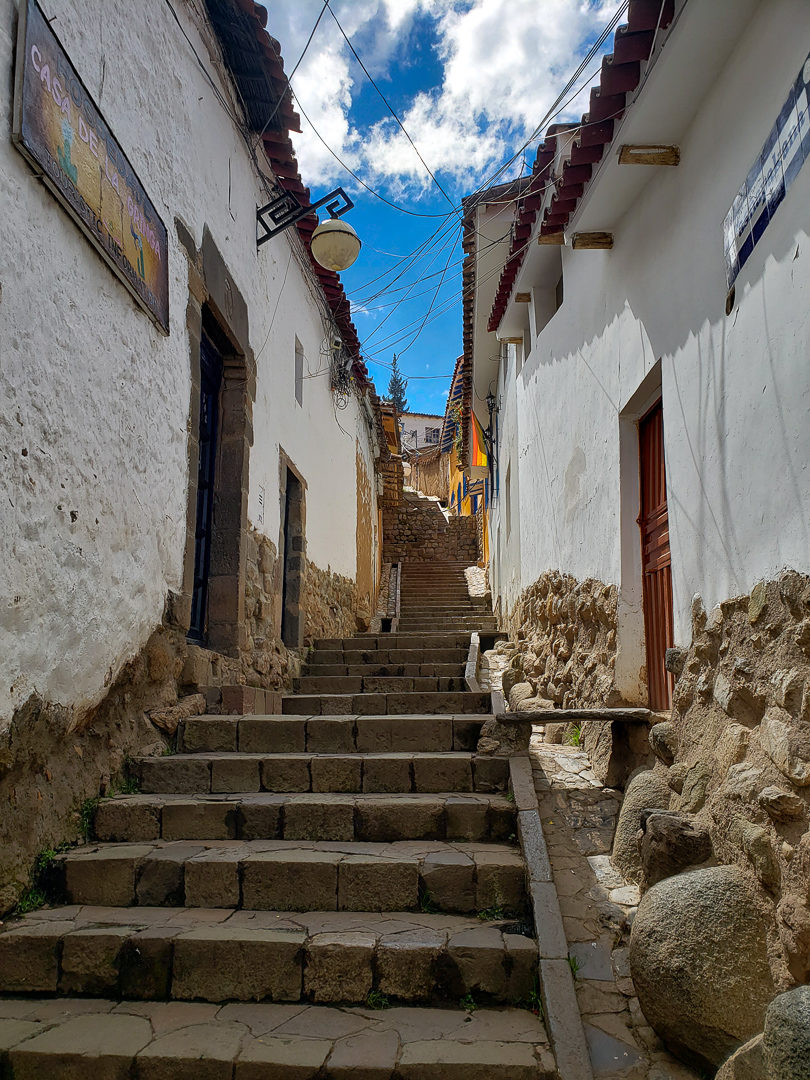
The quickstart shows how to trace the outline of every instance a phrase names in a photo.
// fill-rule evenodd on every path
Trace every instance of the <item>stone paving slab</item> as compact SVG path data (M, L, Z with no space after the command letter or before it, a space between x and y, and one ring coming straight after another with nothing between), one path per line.
M430 752L475 751L481 726L489 718L489 714L407 713L391 716L373 709L365 714L317 715L313 713L293 715L199 716L183 721L179 730L178 747L184 754L236 752L270 754L311 753Z
M472 1013L457 1009L396 1007L380 1011L314 1005L230 1004L218 1007L201 1003L118 1003L108 1000L79 1001L42 999L38 1001L0 1001L0 1063L10 1080L41 1080L44 1075L66 1080L122 1080L136 1074L140 1080L305 1080L372 1077L387 1080L553 1080L555 1074L542 1021L526 1010L481 1008Z
M388 716L417 713L430 715L451 713L484 714L489 707L489 695L466 691L448 692L425 691L419 692L348 694L337 693L302 695L282 695L282 714L286 716L297 715L313 716L324 715L334 715L347 716L368 713L381 713Z
M497 909L521 917L527 912L524 864L516 846L491 842L404 840L391 843L263 840L243 841L205 839L196 843L159 841L140 845L111 843L78 848L57 858L54 871L63 875L63 897L67 903L121 907L162 905L191 908L241 907L265 910L415 910L429 903L439 910L460 913ZM470 796L458 796L467 803Z
M478 1002L510 1003L529 1002L537 974L537 947L511 922L422 913L316 912L308 914L266 911L196 910L181 924L171 908L134 909L79 906L68 921L57 908L12 922L0 936L0 993L22 993L19 971L24 967L30 990L41 993L94 994L141 999L276 1001L364 1002L371 989L405 1002L455 1001L471 993ZM41 951L31 948L38 938L44 943Z
M322 840L386 842L404 839L506 839L516 832L514 804L503 795L463 790L473 786L468 762L466 777L453 756L448 760L421 762L413 768L423 792L343 793L306 791L188 794L152 793L118 796L100 801L93 820L96 839L109 842L138 842L156 840L255 839ZM272 782L275 775L287 786L295 786L298 773L303 781L307 773L306 761L280 762L277 758L264 761L261 772ZM207 762L193 758L178 761L184 773L186 764L203 765ZM456 773L460 781L459 794L447 794ZM170 770L175 763L168 758L166 768ZM252 766L251 775L255 774L256 762L247 762ZM236 762L228 762L232 774Z

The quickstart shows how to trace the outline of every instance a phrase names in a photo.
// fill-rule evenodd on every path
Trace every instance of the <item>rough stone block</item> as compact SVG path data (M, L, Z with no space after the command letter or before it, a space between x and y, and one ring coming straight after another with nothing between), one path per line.
M521 913L526 907L524 867L522 860L518 854L508 855L502 853L479 851L475 857L477 872L477 885L476 894L478 910L493 908L501 908L504 912Z
M306 743L307 751L311 753L329 753L340 754L355 753L355 721L353 716L347 717L330 715L322 717L312 717L307 721L306 730Z
M510 1080L542 1080L531 1044L477 1040L468 1042L433 1039L408 1042L403 1049L398 1067L398 1074L405 1080L491 1080L494 1075L508 1076ZM588 1076L587 1072L569 1075Z
M64 922L31 922L0 934L0 993L56 993L59 975L59 952L61 939L73 929L73 924Z
M386 793L407 792L411 791L411 757L406 755L393 754L371 754L363 757L363 791L371 793Z
M363 1031L340 1040L336 1043L329 1061L329 1080L389 1080L394 1073L399 1050L399 1038L397 1032L391 1030L383 1031Z
M508 975L508 985L506 996L507 1002L529 1002L532 991L536 988L539 958L536 941L522 935L504 933L503 938L506 955L506 968Z
M341 910L360 911L387 911L410 910L418 907L418 893L419 873L415 862L395 861L371 855L348 855L343 858L338 869L338 906Z
M368 798L358 801L356 812L357 839L374 842L389 842L401 840L442 838L444 831L444 805L442 801L425 796L410 795L399 798Z
M450 935L447 947L448 956L455 967L461 984L465 992L480 993L491 995L499 1000L505 1000L508 988L508 975L504 964L505 954L501 932L493 928L483 926Z
M126 907L134 903L136 873L142 861L152 854L152 847L131 845L113 849L106 849L72 854L65 859L65 879L66 899L71 903Z
M119 972L119 955L126 941L132 935L132 929L124 927L78 929L64 938L59 989L62 994L86 994L116 996Z
M231 752L237 750L237 736L238 720L231 716L222 715L218 716L204 716L191 718L181 723L179 745L185 753L212 752Z
M386 711L386 698L384 694L363 694L354 696L352 700L352 710L358 715L371 715Z
M210 764L208 760L191 757L171 756L141 759L138 766L139 778L142 791L163 794L188 794L207 793L210 789Z
M475 751L480 735L482 724L481 719L469 719L463 716L455 716L453 720L452 749L458 751Z
M243 1047L235 1066L234 1080L272 1080L275 1076L281 1080L310 1080L319 1074L333 1046L332 1041L322 1039L263 1035L259 1038L248 1041Z
M97 807L94 818L94 833L98 840L105 842L127 841L138 842L160 839L160 809L149 800L134 798L113 798L102 800Z
M222 686L222 708L224 713L240 715L256 713L256 688L242 685L233 685L231 686Z
M200 999L215 1002L231 999L243 1001L252 1000L297 1001L301 998L304 931L289 929L267 930L230 927L226 924L196 928L177 937L174 946L174 963L171 993L172 998L187 1000Z
M127 1080L132 1074L132 1059L152 1038L151 1026L147 1018L122 1014L109 1015L95 1013L72 1017L20 1044L9 1053L14 1080L40 1080L44 1077L57 1076L62 1080Z
M156 847L146 856L141 865L137 879L136 892L137 903L141 906L182 906L184 902L184 877L186 860L202 850L199 845L176 844L166 847Z
M241 798L239 812L239 835L242 840L273 839L281 838L281 812L287 801L287 796L264 794L254 796L248 795Z
M557 892L553 882L542 882L532 881L530 887L530 894L539 954L543 959L566 959L568 955L568 947L564 931Z
M455 840L459 839L476 840L485 839L489 834L489 807L486 802L462 798L451 797L446 800L446 838Z
M413 763L415 791L420 792L465 792L472 791L472 774L470 758L450 752L426 756L415 756Z
M244 1025L218 1022L196 1024L171 1030L154 1039L137 1057L136 1072L138 1080L233 1080L233 1063L245 1038Z
M239 751L243 753L303 753L306 748L306 722L302 720L278 716L261 716L240 718L238 727Z
M446 942L446 934L442 931L421 929L384 936L377 946L376 967L379 991L392 998L409 1002L428 1002L435 992L439 961Z
M283 756L274 756L263 759L261 765L261 785L263 790L271 792L306 792L310 790L311 784L310 770L309 766L310 760L308 756L303 755L299 757Z
M315 792L355 793L362 791L362 780L363 760L356 756L313 756L310 762L311 790Z
M342 841L350 841L354 839L354 802L345 796L335 796L328 794L299 795L289 800L285 806L283 827L285 840Z
M235 839L237 834L238 812L238 803L223 800L209 801L199 799L168 802L164 805L162 819L162 832L164 840L228 839Z
M172 942L180 928L156 926L148 928L132 935L124 945L119 956L119 994L123 999L151 1001L166 999L169 995L172 963Z
M304 992L307 998L315 1002L364 1002L373 984L372 968L376 938L373 934L360 932L315 934L310 940L307 949L307 961L304 973Z
M472 759L472 768L474 780L474 790L489 793L499 793L507 790L509 777L509 764L508 759L483 755L475 755Z
M424 860L421 870L422 885L430 899L442 911L467 913L477 910L475 882L475 863L466 853L449 850L429 854Z
M242 897L243 907L256 910L328 911L337 909L337 871L340 854L313 850L295 850L255 853L242 863Z
M185 865L185 906L190 907L210 908L227 907L238 907L240 902L239 867L240 849L212 848L190 858Z
M211 784L210 789L212 793L229 793L256 792L261 790L258 760L234 755L213 759L211 763Z

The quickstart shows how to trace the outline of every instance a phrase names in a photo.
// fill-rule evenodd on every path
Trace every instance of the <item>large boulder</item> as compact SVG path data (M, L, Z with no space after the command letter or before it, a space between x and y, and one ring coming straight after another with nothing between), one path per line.
M769 1080L810 1080L810 986L801 986L775 998L767 1008L763 1041L764 1056Z
M649 809L668 810L672 792L668 786L666 769L659 765L655 769L642 771L634 776L628 784L619 815L613 845L612 858L616 867L628 881L639 883L642 878L642 866L638 840L642 812Z
M629 950L630 969L641 1008L647 1020L669 1048L688 1063L704 1069L717 1068L740 1046L763 1029L766 1007L775 993L767 956L766 925L741 870L735 866L716 866L669 877L652 888L642 899L633 924Z
M763 1035L760 1033L733 1053L721 1067L715 1076L715 1080L767 1080L764 1063L762 1045Z

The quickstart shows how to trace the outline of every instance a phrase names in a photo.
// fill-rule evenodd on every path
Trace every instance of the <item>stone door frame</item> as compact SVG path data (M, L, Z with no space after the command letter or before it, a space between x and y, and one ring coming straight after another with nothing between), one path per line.
M206 225L199 251L187 227L176 218L177 235L188 260L189 290L186 318L191 381L188 446L189 478L182 597L176 620L182 630L189 630L194 569L200 393L200 345L203 329L212 340L223 358L223 369L209 579L207 635L203 647L235 657L246 644L245 605L245 585L248 520L247 511L250 449L253 442L253 407L256 395L256 363L249 341L248 307Z
M305 589L306 563L306 498L307 484L302 474L284 450L279 448L279 490L280 510L279 541L278 545L282 598L279 632L284 645L292 649L302 648L304 636L305 613L302 607ZM290 538L292 550L287 552L287 495L290 478L294 478L296 489L292 509L294 516Z

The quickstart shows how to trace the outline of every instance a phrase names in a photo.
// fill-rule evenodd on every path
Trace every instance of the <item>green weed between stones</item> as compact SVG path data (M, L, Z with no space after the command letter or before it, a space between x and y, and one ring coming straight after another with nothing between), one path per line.
M581 745L582 731L582 725L573 725L571 731L568 733L566 741L570 746L578 747Z
M427 914L436 914L439 910L433 900L429 891L425 885L420 880L418 891L418 896L420 911Z
M502 907L497 905L482 910L477 913L478 919L484 922L502 920L505 918L505 913Z
M569 954L568 959L569 966L571 970L573 977L576 978L581 966L579 959L576 956Z
M529 992L526 998L514 1002L515 1006L519 1008L525 1009L531 1012L542 1020L544 1018L544 1014L540 991L539 976L535 975L532 988Z
M470 1013L475 1012L478 1006L474 999L472 992L469 992L458 1001L461 1008Z
M49 902L51 898L48 879L51 866L57 855L69 849L71 845L67 843L63 843L54 848L46 848L38 854L34 862L31 877L31 883L21 896L15 909L15 915L23 915L39 909Z
M365 1004L369 1008L375 1010L381 1010L388 1009L390 1005L389 999L385 994L378 990L372 990L368 993Z
M95 814L101 799L97 796L86 799L80 806L78 813L80 834L85 842L89 842L93 835Z

